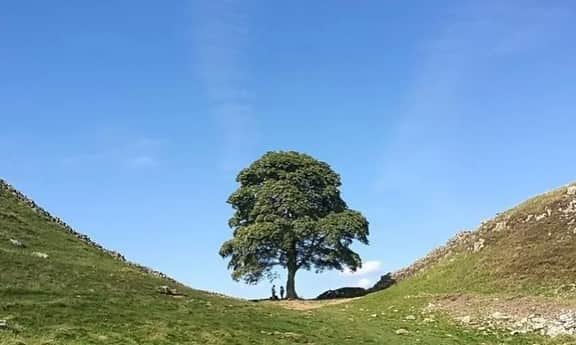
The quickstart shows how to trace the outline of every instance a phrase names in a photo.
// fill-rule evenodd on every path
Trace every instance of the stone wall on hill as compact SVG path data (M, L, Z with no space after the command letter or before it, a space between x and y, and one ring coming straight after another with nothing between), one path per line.
M79 240L119 261L123 262L136 269L147 274L169 280L176 284L175 280L162 273L144 266L128 261L123 255L115 251L109 250L93 241L86 235L78 232L61 219L52 215L47 211L32 200L9 184L4 180L0 178L0 192L8 193L12 195L21 203L29 208L41 217L59 226L63 230L73 235Z
M490 245L488 239L495 233L504 233L517 227L532 223L545 222L553 220L561 221L572 227L566 230L570 233L576 235L576 184L571 184L557 190L543 194L503 213L499 213L492 219L483 221L478 228L472 231L463 231L458 233L445 244L433 250L425 256L412 264L393 273L392 278L396 281L404 280L413 276L449 257L455 253L478 253ZM552 199L558 202L552 203Z

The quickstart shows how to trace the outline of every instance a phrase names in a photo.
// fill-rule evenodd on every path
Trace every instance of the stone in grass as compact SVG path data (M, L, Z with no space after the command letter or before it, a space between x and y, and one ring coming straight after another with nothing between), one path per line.
M402 328L395 331L397 332L394 332L398 335L408 335L410 332L407 330Z
M468 324L471 323L472 318L471 317L471 316L466 315L468 316L465 316L457 318L456 319L460 322L464 324Z
M8 325L7 320L0 320L0 329L4 329L8 327Z
M168 286L161 286L157 288L157 291L162 294L175 297L182 297L185 295L179 292L175 289Z
M21 241L14 239L9 239L9 242L13 245L17 247L24 248L25 246Z
M500 312L493 312L495 313L491 314L491 318L495 320L506 320L510 319L510 316L507 315Z
M40 252L33 252L32 255L43 259L47 259L49 257L48 254Z

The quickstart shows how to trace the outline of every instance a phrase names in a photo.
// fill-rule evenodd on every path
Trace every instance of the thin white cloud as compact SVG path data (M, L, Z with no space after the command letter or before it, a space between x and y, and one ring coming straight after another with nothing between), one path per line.
M357 282L357 286L360 287L364 288L366 289L371 287L372 285L372 281L366 278L362 278Z
M451 176L444 171L461 171L464 176L466 167L475 163L474 158L467 155L465 149L470 139L476 136L475 128L468 125L474 113L462 106L467 97L475 101L472 95L488 80L482 80L484 74L494 73L494 66L511 66L529 56L547 51L551 46L565 44L568 40L566 26L574 20L574 11L542 3L534 3L530 6L517 2L486 1L455 7L451 20L447 20L439 30L431 30L434 34L416 50L421 59L414 67L413 85L406 94L407 108L396 126L395 133L391 137L383 156L382 171L375 184L377 189L384 191L393 191L404 185L429 185L429 181ZM461 149L456 151L452 145L457 141Z
M359 277L378 272L381 270L382 264L380 261L372 260L373 261L368 261L364 262L361 268L354 272L353 272L349 269L345 269L344 271L340 273L340 275L350 277Z
M242 1L230 0L204 0L196 3L193 20L194 30L193 56L196 73L207 95L210 105L213 118L219 132L221 143L221 165L226 170L237 170L245 163L256 140L258 133L255 128L257 123L251 100L251 96L248 85L249 71L245 62L246 54L250 40L250 32L247 18L241 10Z

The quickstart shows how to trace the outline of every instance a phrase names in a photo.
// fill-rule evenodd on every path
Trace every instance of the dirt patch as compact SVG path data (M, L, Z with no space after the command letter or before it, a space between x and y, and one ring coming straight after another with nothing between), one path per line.
M537 315L548 318L552 318L557 317L565 311L576 309L576 301L572 300L538 297L494 297L459 294L457 295L445 295L435 300L430 306L431 309L445 312L454 317L474 316L481 317L498 313L520 318L527 317L531 315Z
M322 300L292 300L270 301L263 301L262 303L279 306L287 309L303 311L311 310L327 306L340 304L347 303L354 300L359 298L350 298L348 299Z
M484 332L497 329L508 331L512 334L525 333L535 333L552 337L565 335L576 336L576 301L572 299L533 297L495 297L468 295L444 295L428 305L423 313L439 311L449 315L462 325L475 328Z

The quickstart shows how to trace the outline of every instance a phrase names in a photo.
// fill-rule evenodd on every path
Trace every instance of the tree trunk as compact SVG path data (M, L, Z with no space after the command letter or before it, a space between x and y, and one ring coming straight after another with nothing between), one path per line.
M298 299L298 297L295 289L295 285L296 265L289 265L288 270L288 275L286 287L286 298L290 300L291 299Z
M288 274L286 288L286 298L290 300L298 299L295 286L295 276L298 269L297 258L296 241L294 240L291 244L290 249L287 254L287 266Z

